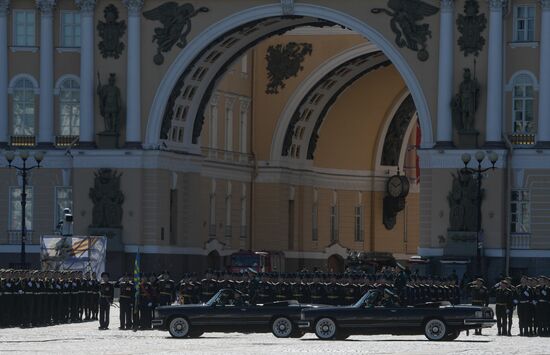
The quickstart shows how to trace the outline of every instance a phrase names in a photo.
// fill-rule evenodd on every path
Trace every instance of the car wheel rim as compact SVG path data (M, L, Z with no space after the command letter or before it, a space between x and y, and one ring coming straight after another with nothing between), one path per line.
M289 337L292 331L292 325L288 319L284 318L279 318L274 322L273 327L273 331L276 336L281 337Z
M333 337L335 333L336 327L333 321L330 319L325 318L318 321L316 327L316 331L317 335L321 338L327 339Z
M188 324L186 320L182 318L175 318L171 323L171 327L170 325L172 335L176 337L184 337L187 335L189 328Z
M438 340L442 339L445 335L446 328L443 322L439 320L432 320L427 323L426 328L426 335L427 333L429 339Z

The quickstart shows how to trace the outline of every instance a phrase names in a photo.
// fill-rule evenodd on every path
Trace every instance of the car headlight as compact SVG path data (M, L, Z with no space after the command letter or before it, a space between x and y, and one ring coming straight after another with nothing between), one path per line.
M300 320L301 318L301 320L305 320L305 315L302 311L301 316Z
M160 318L159 313L159 312L160 311L156 310L154 312L154 317L155 319L159 319Z
M481 311L476 311L475 314L475 318L482 318L483 316L483 312Z

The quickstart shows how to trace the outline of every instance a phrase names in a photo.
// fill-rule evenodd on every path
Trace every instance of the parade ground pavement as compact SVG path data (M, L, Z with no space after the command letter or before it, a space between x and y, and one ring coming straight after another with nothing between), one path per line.
M271 334L207 333L196 339L172 339L168 333L154 330L133 332L118 330L118 308L112 306L110 330L99 331L97 321L27 329L14 328L10 329L0 329L0 354L61 354L65 355L104 354L250 354L256 355L293 353L326 354L340 353L345 354L438 354L498 354L502 355L519 354L550 354L550 338L533 338L518 337L517 317L514 317L513 337L498 337L496 326L484 330L484 335L480 336L461 334L457 340L450 342L430 342L423 336L395 336L387 335L365 336L352 336L345 341L319 341L314 334L306 334L302 339L277 339Z

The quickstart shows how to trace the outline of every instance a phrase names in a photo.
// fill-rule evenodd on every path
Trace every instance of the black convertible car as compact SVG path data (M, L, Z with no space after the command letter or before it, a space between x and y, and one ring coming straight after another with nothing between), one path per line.
M448 341L455 340L459 335L461 331L478 328L492 327L495 323L493 310L487 307L467 306L452 306L447 302L435 302L406 307L397 304L381 290L369 290L355 305L343 307L328 307L313 309L303 309L301 319L298 323L300 329L315 332L318 338L324 340L343 340L354 334L370 335L376 334L411 335L423 334L430 340L437 341L444 340Z
M156 329L168 330L171 336L177 338L199 337L205 332L235 332L252 333L271 332L277 337L283 338L290 337L301 337L305 333L298 328L296 323L300 318L301 310L307 307L318 307L318 306L300 304L296 301L280 301L271 303L252 305L246 300L247 296L238 291L230 289L222 289L207 302L203 304L165 306L156 307L153 325Z

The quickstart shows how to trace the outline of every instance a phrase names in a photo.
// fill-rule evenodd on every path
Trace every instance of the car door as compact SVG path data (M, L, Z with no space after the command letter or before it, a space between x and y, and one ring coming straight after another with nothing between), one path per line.
M348 327L352 328L363 329L366 334L370 332L380 332L384 328L390 327L394 325L394 322L398 316L399 312L398 308L389 308L381 306L376 307L362 308L357 308L353 310L349 309L344 313L340 323L341 327Z

